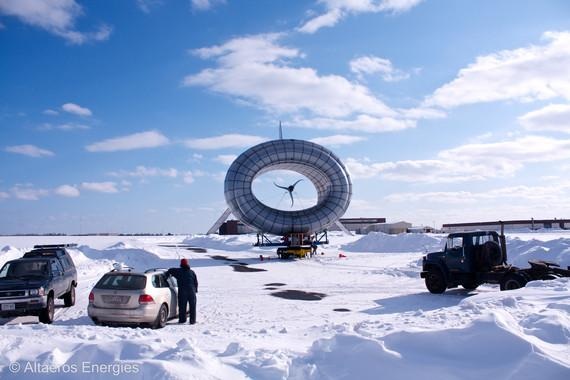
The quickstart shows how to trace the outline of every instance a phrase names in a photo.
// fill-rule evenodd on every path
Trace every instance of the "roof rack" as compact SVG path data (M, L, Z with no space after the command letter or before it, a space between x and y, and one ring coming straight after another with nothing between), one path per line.
M148 273L158 271L166 271L169 269L163 268L152 268L145 270L144 274L145 273Z
M38 245L34 245L33 249L48 249L67 248L76 248L78 244L74 243L69 243L71 244L56 244Z

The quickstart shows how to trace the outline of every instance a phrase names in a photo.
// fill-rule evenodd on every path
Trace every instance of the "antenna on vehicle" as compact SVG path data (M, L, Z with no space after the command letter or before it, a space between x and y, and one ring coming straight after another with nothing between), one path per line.
M280 120L279 122L279 139L283 139L282 126L282 124Z

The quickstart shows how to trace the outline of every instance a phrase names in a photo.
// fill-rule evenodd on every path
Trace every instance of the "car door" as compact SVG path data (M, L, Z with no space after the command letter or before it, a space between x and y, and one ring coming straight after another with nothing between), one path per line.
M54 258L50 260L51 267L52 281L52 287L54 291L56 298L61 296L62 294L66 292L65 286L64 273L63 269L60 264L58 259Z
M170 316L175 318L178 314L178 287L176 279L174 276L170 276L166 279L170 293Z

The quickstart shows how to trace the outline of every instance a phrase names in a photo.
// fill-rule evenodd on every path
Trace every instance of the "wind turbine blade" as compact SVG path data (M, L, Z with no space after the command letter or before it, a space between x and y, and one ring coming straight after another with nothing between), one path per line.
M294 200L292 192L289 192L289 194L291 198L291 206L292 208L294 204Z
M293 185L294 188L300 181L303 181L303 179L300 179L296 181Z
M287 191L288 191L288 188L283 186L278 185L274 182L273 182L276 187L283 189Z

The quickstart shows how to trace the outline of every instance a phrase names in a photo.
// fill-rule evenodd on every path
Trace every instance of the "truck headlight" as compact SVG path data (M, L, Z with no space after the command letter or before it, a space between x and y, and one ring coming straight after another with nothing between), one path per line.
M32 289L29 291L29 295L32 296L42 296L44 295L44 291L43 286L42 288L36 289Z

